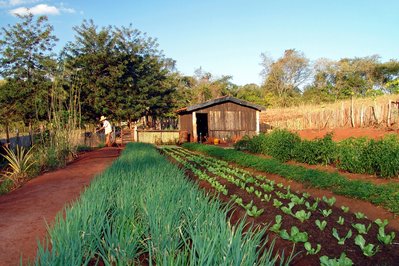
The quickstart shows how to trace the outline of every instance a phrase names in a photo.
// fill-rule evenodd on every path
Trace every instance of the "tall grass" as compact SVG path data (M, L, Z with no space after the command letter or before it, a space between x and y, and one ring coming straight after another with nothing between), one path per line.
M118 160L95 180L76 203L65 210L65 217L60 213L54 226L50 231L46 244L39 244L35 265L86 265L100 260L106 265L136 265L144 262L150 265L271 265L277 260L277 256L272 256L271 250L262 251L265 241L264 231L249 230L244 232L244 221L234 226L226 221L228 207L224 206L217 200L208 196L195 185L186 179L182 170L171 164L150 145L134 143L128 145Z

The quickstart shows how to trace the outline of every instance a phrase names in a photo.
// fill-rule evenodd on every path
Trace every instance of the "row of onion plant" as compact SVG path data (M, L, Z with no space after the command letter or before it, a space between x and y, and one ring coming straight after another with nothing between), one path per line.
M135 265L139 264L158 265L274 265L277 261L281 264L288 264L290 259L273 252L273 243L266 249L267 237L264 230L255 230L245 227L245 222L231 224L227 219L229 207L198 189L197 185L186 178L184 172L161 156L152 145L135 143L128 145L118 160L95 180L86 190L78 201L57 216L55 224L49 231L49 236L46 242L39 245L35 265L91 265L97 263L104 263L104 265Z

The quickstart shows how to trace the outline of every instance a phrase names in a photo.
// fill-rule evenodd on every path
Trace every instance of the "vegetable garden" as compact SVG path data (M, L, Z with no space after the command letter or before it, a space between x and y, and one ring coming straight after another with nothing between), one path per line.
M255 175L250 172L231 165L225 161L177 147L165 147L161 150L186 169L188 174L199 179L201 184L205 187L212 187L222 200L232 201L248 215L254 224L268 227L269 238L273 235L277 237L277 246L289 247L289 243L295 243L295 252L300 252L294 259L294 264L303 262L309 265L333 265L335 261L342 265L372 265L381 264L392 265L399 261L398 244L396 236L398 232L389 228L388 221L379 219L372 221L359 212L352 213L348 206L336 206L334 197L315 198L308 194L291 191L290 187L273 181L262 175ZM235 153L245 154L240 152L195 144L185 144L187 148L200 150L214 155L218 153L218 157L230 159L235 156L240 157ZM243 214L237 209L238 213Z
M273 251L273 242L266 239L265 230L247 226L244 219L239 223L231 223L226 220L231 206L222 203L214 197L210 197L185 177L184 172L168 161L152 145L135 143L127 145L120 158L94 181L77 202L59 214L46 242L39 245L35 265L274 265L276 261L284 265L290 262L289 254L285 257Z

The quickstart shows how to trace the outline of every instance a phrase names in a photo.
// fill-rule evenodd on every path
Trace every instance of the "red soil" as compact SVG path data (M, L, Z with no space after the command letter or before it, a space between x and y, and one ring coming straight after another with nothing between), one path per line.
M393 130L373 128L337 128L333 129L322 129L324 130L310 129L297 131L301 138L307 139L312 140L310 139L320 138L324 137L328 132L333 132L333 140L337 141L352 137L367 137L375 139L378 139L388 134L398 134L399 130Z
M68 204L77 199L80 194L96 175L100 173L107 167L119 156L121 149L117 148L105 148L98 150L83 154L76 160L64 168L52 172L46 173L31 180L19 189L5 195L0 195L0 265L18 265L21 257L23 265L27 264L28 260L33 261L37 250L37 241L43 241L47 233L47 223L51 226L57 213L62 210Z

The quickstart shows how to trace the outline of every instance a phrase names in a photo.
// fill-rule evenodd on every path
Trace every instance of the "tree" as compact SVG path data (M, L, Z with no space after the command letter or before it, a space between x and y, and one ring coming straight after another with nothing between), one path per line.
M0 44L0 73L7 81L6 86L1 86L2 101L2 109L13 114L13 118L19 116L26 124L46 118L49 104L49 96L48 91L51 86L51 78L55 69L54 53L51 53L57 39L53 33L53 27L48 22L47 17L41 16L34 20L33 14L28 15L18 16L21 22L2 28Z
M285 50L283 57L282 57L275 61L272 58L265 54L261 54L263 70L262 73L264 80L263 88L265 89L266 93L270 93L278 99L280 105L286 106L290 104L290 99L300 95L300 87L309 77L311 73L309 66L309 60L304 56L302 52L296 51L295 49Z
M98 29L93 21L84 21L81 26L74 28L76 34L74 42L68 43L64 50L64 56L67 67L71 69L79 69L79 74L82 79L82 112L86 121L96 121L100 115L106 114L119 120L136 120L143 116L162 116L171 106L174 90L174 85L170 74L174 67L174 61L164 57L161 52L157 50L158 45L155 39L149 38L131 26L118 28L109 26Z

